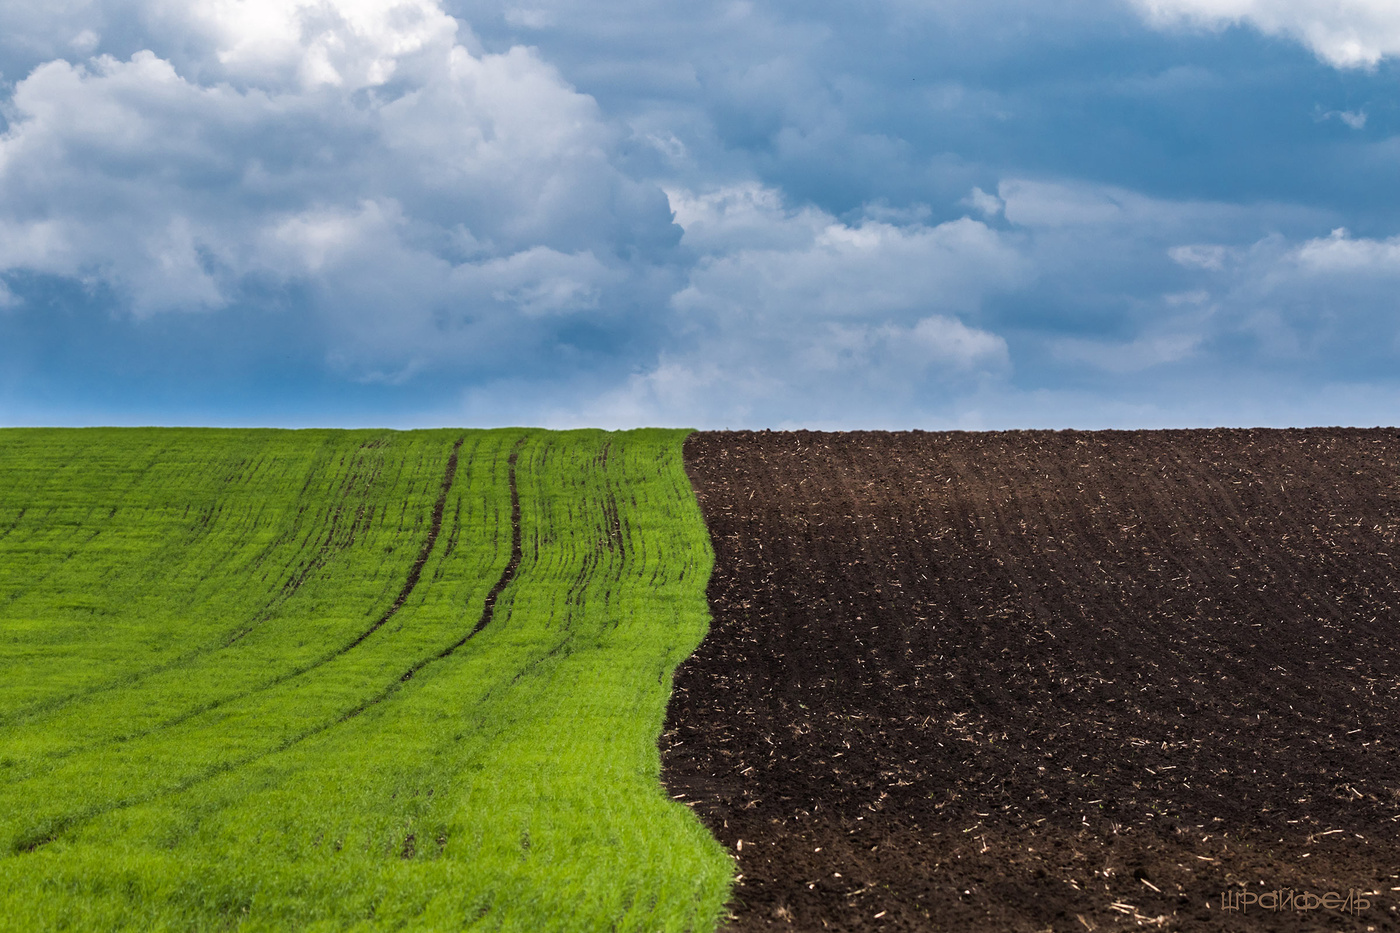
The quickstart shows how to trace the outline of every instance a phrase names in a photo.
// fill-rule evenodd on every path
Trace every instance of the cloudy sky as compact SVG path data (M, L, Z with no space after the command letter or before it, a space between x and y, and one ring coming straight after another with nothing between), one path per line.
M690 0L85 0L13 0L0 9L0 424L463 425L960 428L1372 424L1400 423L1400 5L1391 0Z

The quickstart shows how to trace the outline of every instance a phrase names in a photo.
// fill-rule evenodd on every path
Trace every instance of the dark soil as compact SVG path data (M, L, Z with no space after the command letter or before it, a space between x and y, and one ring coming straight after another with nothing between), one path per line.
M677 673L663 748L663 778L735 854L739 873L730 929L1023 931L1400 929L1400 431L1327 429L1106 432L911 433L695 433L685 456L717 553L709 594L714 620L710 636ZM1294 888L1294 910L1223 910L1222 896ZM1323 907L1307 896L1368 892L1350 911Z

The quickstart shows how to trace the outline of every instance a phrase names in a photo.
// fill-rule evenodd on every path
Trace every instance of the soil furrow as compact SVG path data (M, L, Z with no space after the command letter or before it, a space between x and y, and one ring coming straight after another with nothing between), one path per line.
M686 442L686 462L715 546L710 637L677 672L663 745L663 778L734 852L740 874L731 929L1015 931L1400 929L1400 760L1392 741L1400 726L1400 562L1392 552L1400 492L1400 437L1393 431L1390 430L910 433L698 433ZM1222 893L1292 888L1298 891L1374 891L1364 912L1222 911Z

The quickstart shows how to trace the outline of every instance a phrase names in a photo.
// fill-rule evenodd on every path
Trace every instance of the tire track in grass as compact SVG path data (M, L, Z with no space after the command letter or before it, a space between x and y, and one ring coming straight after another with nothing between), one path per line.
M327 540L319 548L310 565L284 583L281 592L273 594L262 607L249 613L251 622L218 645L199 646L178 657L154 665L123 679L90 687L60 698L27 708L8 711L0 715L0 725L37 715L51 713L75 703L90 700L99 694L128 689L153 677L184 666L205 656L230 648L270 618L280 604L284 603L313 573L323 568L331 541L339 529L344 502L351 488L359 483L359 474L354 473L352 468L352 473L339 482L341 501L335 508L324 531ZM274 687L288 679L310 671L334 658L334 653L312 662L310 666L290 671L278 679L246 692L227 697L212 705L199 707L149 730L129 734L121 738L73 748L50 759L56 761L81 751L139 737L180 722L256 692ZM435 540L445 505L445 491L452 485L458 453L464 437L456 441L445 472L443 491L439 497L429 540ZM263 549L264 557L289 537L298 533L294 527ZM305 496L316 476L317 465L308 470L300 495ZM216 507L212 505L201 510L206 514L201 526L206 526ZM372 439L361 444L358 451L381 445L377 440ZM352 537L362 516L358 513L349 531ZM376 625L382 625L398 608L394 608ZM360 641L370 633L362 633ZM20 518L27 510L21 509ZM363 503L358 511L364 512ZM316 531L317 538L323 532ZM1 540L8 531L0 535Z
M31 779L52 770L74 755L132 741L176 727L196 717L216 710L227 705L275 688L295 678L312 672L351 651L390 620L403 606L418 584L422 571L433 551L441 529L447 497L455 479L460 449L465 439L465 435L456 439L446 466L439 494L434 507L429 531L407 576L404 586L393 604L371 625L345 646L320 658L304 667L291 670L250 690L224 697L162 722L151 728L72 748L47 760L48 767L38 769L25 776ZM514 508L513 518L518 524L518 503L514 489L514 454L511 464L512 499Z
M512 547L511 558L484 602L482 613L471 630L457 641L436 655L420 660L383 691L334 720L322 723L270 750L236 761L218 763L205 772L158 792L118 802L68 819L34 838L17 840L11 851L16 855L32 853L57 839L67 831L106 814L179 794L233 770L245 767L284 751L353 719L387 699L420 670L433 662L447 658L491 622L498 597L514 578L523 557L520 504L516 476L516 467L520 449L529 437L518 439L508 461L508 478L511 501ZM446 490L455 471L457 450L463 442L460 438L454 448L443 493L436 508L432 537L434 541L445 506ZM414 586L432 548L425 543L424 551L410 576L410 581ZM381 625L396 611L413 587L406 586L405 594L375 627ZM369 635L368 631L355 644Z
M381 627L400 610L416 587L423 569L433 550L441 528L447 497L456 474L460 449L466 437L461 435L455 442L448 461L438 498L435 503L429 532L423 543L418 557L409 572L403 588L395 601L378 620L338 652L325 658L307 670L313 669L355 648Z
M294 595L311 578L322 571L334 556L351 547L356 533L366 519L366 505L362 501L356 509L343 541L337 541L346 504L355 489L362 484L368 488L383 470L383 464L372 465L363 463L360 458L365 450L376 450L385 446L381 438L370 438L361 443L356 450L348 472L340 481L339 498L324 530L324 538L310 559L300 564L299 570L292 568L301 552L295 553L284 568L288 575L279 591L273 594L261 610L253 615L251 624L233 633L223 644L224 649L234 645L273 617L278 608ZM299 530L295 525L266 547L257 561L259 565L280 545L296 538ZM447 473L454 473L459 441L448 461ZM309 472L302 490L303 498L316 473ZM370 505L367 526L373 521L374 506ZM357 472L363 465L369 478L362 480L363 473ZM305 503L299 511L298 518L306 508Z
M386 698L402 684L408 681L421 669L434 661L447 658L493 621L496 602L500 594L513 579L523 558L520 502L516 477L516 468L520 448L528 438L522 437L517 442L508 459L508 479L511 502L512 547L510 560L484 601L482 613L472 629L458 640L433 657L421 660L402 675L399 681L362 706L345 715L341 721L346 721Z
M510 559L500 578L485 599L482 614L473 629L459 641L440 654L440 659L449 655L492 621L497 598L514 577L523 558L520 502L516 474L516 469L520 449L528 437L520 437L508 460L508 479L511 502L512 546ZM405 675L404 680L412 675Z

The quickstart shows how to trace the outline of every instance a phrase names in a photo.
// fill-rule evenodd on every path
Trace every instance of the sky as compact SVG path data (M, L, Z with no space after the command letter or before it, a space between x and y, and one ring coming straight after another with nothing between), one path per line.
M463 426L956 429L1368 425L1400 424L1400 5L1391 0L723 0L526 0L17 0L0 5L0 425L175 424L300 426Z

